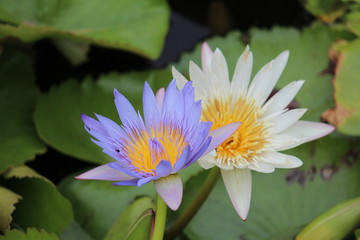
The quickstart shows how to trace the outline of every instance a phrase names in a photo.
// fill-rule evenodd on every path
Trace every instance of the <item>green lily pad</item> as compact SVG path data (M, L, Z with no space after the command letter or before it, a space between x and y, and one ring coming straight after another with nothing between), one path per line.
M86 43L94 44L106 47L121 49L139 54L143 56L155 59L160 55L169 24L169 9L166 1L162 0L139 1L123 0L115 0L107 1L105 5L102 1L94 0L89 1L79 0L69 0L65 2L60 0L34 1L20 0L15 2L10 0L4 0L0 2L1 23L0 28L0 38L11 37L15 37L27 42L31 42L44 38L61 38Z
M37 135L33 122L32 115L37 99L37 89L34 83L35 81L30 59L26 55L4 45L2 54L0 57L0 110L1 112L0 125L5 126L0 133L0 137L3 141L0 145L0 172L11 166L16 166L21 165L25 162L33 159L37 153L44 153L46 149L44 145Z
M49 232L60 233L69 225L73 218L73 214L72 207L69 201L61 195L53 184L48 180L41 176L31 176L18 175L16 169L12 172L5 174L3 179L0 179L0 183L4 186L22 197L22 200L16 205L16 209L13 213L13 222L23 228L31 227L42 228Z
M290 51L289 61L277 85L279 89L291 82L297 80L305 80L305 83L295 99L299 106L304 108L308 108L308 110L302 119L319 121L322 112L333 106L333 90L331 82L332 77L328 72L328 68L329 60L328 56L330 47L335 40L342 37L348 37L345 33L320 25L315 25L309 28L305 28L302 32L292 28L284 28L276 27L268 31L257 29L250 30L250 45L254 55L254 73L264 65L283 51L288 50Z
M132 240L130 239L139 240L146 240L150 238L149 234L150 234L154 219L154 211L155 205L153 199L149 197L144 197L134 201L130 206L128 206L118 218L105 236L104 240L110 240L125 239Z
M301 0L301 1L306 9L307 10L312 14L316 16L323 21L328 23L332 23L338 18L342 16L346 11L346 7L344 3L340 0Z
M21 199L21 196L1 186L0 187L0 206L1 210L0 215L0 231L3 232L10 229L10 224L12 220L12 216L11 215L15 208L15 204Z
M85 131L80 116L82 112L95 118L94 112L107 117L115 121L120 123L119 119L113 99L113 91L115 87L130 100L135 109L141 110L141 99L144 82L147 81L153 87L154 91L167 85L171 78L170 72L164 71L150 71L133 73L119 74L113 73L101 76L98 81L94 81L88 78L81 83L71 80L67 81L58 87L52 88L49 93L41 96L34 114L35 123L40 136L48 144L61 152L80 159L100 164L108 162L112 159L104 154L100 148L90 141L90 135Z
M324 118L333 124L337 126L337 130L342 133L355 136L360 136L360 128L359 124L360 118L360 98L359 94L360 89L359 85L360 77L360 70L357 66L357 64L360 60L360 40L356 40L349 43L339 43L334 51L337 51L335 76L333 81L335 90L335 99L336 105L334 109L331 109L324 114Z
M349 29L351 32L355 34L359 37L360 37L360 11L355 11L346 15L346 20L345 24Z
M18 230L14 230L8 231L6 232L5 236L0 236L0 240L59 240L57 236L54 234L50 234L48 233L44 230L43 229L39 231L36 229L32 228L28 228L26 232L27 233L22 232Z

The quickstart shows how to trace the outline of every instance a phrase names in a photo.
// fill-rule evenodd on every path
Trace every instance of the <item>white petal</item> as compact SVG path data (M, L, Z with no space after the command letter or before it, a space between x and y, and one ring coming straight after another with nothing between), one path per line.
M300 81L296 81L292 82L286 86L278 92L268 101L267 101L263 107L263 108L267 110L265 111L264 116L283 110L293 99L296 95L304 83L304 80L298 80Z
M277 168L295 168L300 166L303 164L301 160L294 156L280 153L276 152L267 152L262 154L258 157L260 158L266 163L267 163Z
M273 119L271 122L273 125L275 133L281 132L282 131L286 129L292 125L302 117L307 110L308 109L304 109L298 108L300 109L295 109L288 111L281 115Z
M251 195L251 187L252 183L251 178L251 171L248 169L241 169L235 168L232 170L221 170L222 177L226 188L232 203L235 209L239 215L243 220L246 220L248 213L250 205Z
M173 66L172 68L172 72L173 78L177 79L176 80L176 84L178 89L182 89L187 82L188 80Z
M168 206L169 208L173 210L177 210L181 203L182 199L183 192L183 188L181 178L178 174L172 174L154 181L154 184L157 192Z
M135 178L109 166L107 165L109 164L104 164L88 171L80 175L75 177L76 179L87 180L99 180L118 181L124 181L128 180L135 179Z
M209 45L205 42L202 45L201 54L202 68L203 70L208 69L210 69L213 53L212 50Z
M288 59L289 53L288 51L284 51L284 52L280 54L273 60L262 68L256 75L250 86L248 96L258 99L260 104L264 103L270 94L278 80L286 65Z
M212 58L211 66L211 70L216 76L217 74L217 79L219 82L219 86L225 87L229 87L230 85L228 70L228 68L226 60L222 52L218 49L216 49ZM226 88L224 89L228 89L230 88Z
M319 138L329 134L335 129L333 126L328 124L308 121L298 121L279 134L281 139L281 134L283 139L288 139L288 141L282 143L284 144L280 146L275 150L279 151L286 150L295 147L299 145Z
M272 73L272 69L273 61L271 61L260 69L255 76L251 83L247 93L248 98L255 99L256 99L260 102L262 102L264 97L263 98L264 93L267 89L267 82L271 79Z
M233 89L233 94L239 94L243 95L246 93L249 83L251 75L253 60L253 56L252 51L251 53L248 45L245 50L239 58L237 62L234 74L232 79L231 86L232 91Z
M209 85L209 79L206 78L204 73L203 72L194 62L190 61L189 66L189 68L190 80L194 82L193 83L195 90L196 99L201 99L203 95L204 96L207 96L208 90L210 85L212 87L210 83Z
M216 151L214 150L212 151L206 155L198 159L198 161L197 161L201 167L205 169L209 169L217 165L215 163Z
M275 58L274 61L272 68L272 77L269 81L267 85L268 87L266 92L264 93L267 99L270 94L278 81L287 63L289 56L289 51L284 51Z
M259 172L266 173L271 173L275 171L275 168L272 166L266 163L260 162L255 162L257 163L253 163L248 166L249 169Z

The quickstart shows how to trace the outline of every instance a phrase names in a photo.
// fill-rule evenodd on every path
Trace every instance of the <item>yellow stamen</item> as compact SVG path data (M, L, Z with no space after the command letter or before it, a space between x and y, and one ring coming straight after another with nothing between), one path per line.
M138 132L134 131L131 135L131 139L128 143L124 150L128 157L132 162L132 164L138 172L145 173L154 173L154 171L161 160L165 160L170 162L174 166L184 149L188 144L185 139L185 138L181 129L178 129L172 126L157 126L151 129L151 135L146 131Z
M224 142L216 149L217 153L216 159L220 165L221 164L239 166L250 163L256 159L256 155L263 150L264 146L268 143L267 138L267 126L265 122L259 120L260 108L255 101L251 101L240 97L234 100L230 95L229 97L220 99L212 99L203 102L202 121L212 121L213 123L211 130L213 130L230 123L235 122L241 122L242 124L235 133Z

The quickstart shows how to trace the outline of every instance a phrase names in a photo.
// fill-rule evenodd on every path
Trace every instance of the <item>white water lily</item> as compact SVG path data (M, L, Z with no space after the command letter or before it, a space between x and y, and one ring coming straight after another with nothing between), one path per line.
M302 165L302 161L296 157L278 152L292 148L309 141L315 140L332 132L335 128L329 124L299 120L307 110L302 108L288 110L287 107L305 82L302 80L291 82L269 99L271 93L285 67L289 55L289 51L284 51L273 60L261 68L250 84L253 59L252 53L248 46L237 61L232 81L229 78L227 63L222 53L218 48L213 52L206 42L202 47L202 70L195 63L191 62L189 72L195 88L195 98L202 100L202 121L213 121L212 130L233 122L241 122L242 124L234 134L209 154L199 159L200 166L207 169L216 166L220 168L223 180L232 203L240 217L245 220L249 211L251 195L251 170L266 173L271 173L277 168L295 168ZM173 75L180 89L188 80L173 67Z

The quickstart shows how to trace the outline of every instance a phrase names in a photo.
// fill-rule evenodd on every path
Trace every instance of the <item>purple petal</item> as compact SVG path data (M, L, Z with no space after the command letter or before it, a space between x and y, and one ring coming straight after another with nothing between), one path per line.
M140 178L141 176L137 173L134 171L132 171L125 167L121 165L117 162L112 162L108 164L109 166L126 174L130 176L132 176L136 178Z
M140 126L140 123L139 116L129 101L120 93L115 89L114 90L114 95L115 99L114 101L120 118L124 126L129 124L129 121L134 123Z
M181 170L187 162L190 150L190 146L187 146L182 153L180 157L176 162L174 166L173 173L175 173Z
M157 124L157 119L159 115L154 93L146 81L144 85L143 96L143 110L145 122L146 127L150 127L150 124Z
M162 115L163 117L168 116L172 116L176 107L176 101L178 93L176 86L175 80L172 80L168 86L165 92L165 94L163 102Z
M96 114L96 116L99 120L101 124L102 124L106 131L109 136L115 139L120 139L124 137L126 137L126 133L123 130L118 124L111 120L107 118L100 115Z
M184 168L189 166L196 161L202 156L206 154L203 153L208 149L208 147L211 142L211 137L208 137L204 142L200 148L195 152L192 152L188 160L184 166Z
M168 176L167 176L154 181L154 184L157 192L168 206L169 206L169 208L173 210L177 210L180 205L182 200L183 188L181 178L178 174L173 174Z
M113 183L114 186L134 186L138 185L138 183L139 179L131 179L133 180L124 181Z
M156 172L158 177L163 177L167 176L171 173L172 169L172 166L170 162L169 161L161 160L159 164L158 164L156 168Z
M100 122L84 114L81 114L81 118L84 123L85 124L87 128L97 131L103 134L107 134L104 128Z
M139 180L137 186L138 184L138 188L139 187L155 179L157 179L156 176L150 176L152 177L143 178Z
M234 133L238 128L241 124L242 123L236 122L232 123L231 123L224 126L216 129L210 132L209 135L210 136L212 137L212 140L210 144L206 150L203 155L205 155L216 148L218 146L222 143Z
M111 167L107 164L105 164L90 170L75 177L76 179L85 180L99 180L118 181L122 181L134 179L134 177L128 175Z
M208 137L212 122L201 122L194 131L193 136L190 136L189 143L191 147L194 151L198 151L196 150L201 147L205 139Z

